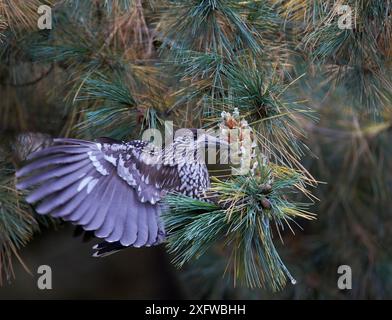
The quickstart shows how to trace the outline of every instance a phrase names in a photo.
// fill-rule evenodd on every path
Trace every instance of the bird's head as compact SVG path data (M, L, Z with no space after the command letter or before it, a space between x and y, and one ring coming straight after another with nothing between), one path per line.
M202 129L187 128L185 129L179 129L174 140L174 144L188 146L191 148L206 148L220 146L228 146L228 142L213 134L206 131Z
M174 152L176 161L180 162L193 160L200 161L204 158L206 149L210 153L215 152L217 148L228 147L228 143L222 139L212 134L200 129L180 129L176 132L176 136L171 147Z

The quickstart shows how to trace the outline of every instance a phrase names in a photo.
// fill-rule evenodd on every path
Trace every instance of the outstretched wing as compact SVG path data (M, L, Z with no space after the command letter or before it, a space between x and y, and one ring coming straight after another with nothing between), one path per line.
M40 214L49 214L80 225L86 230L94 230L96 236L104 239L108 242L118 242L124 246L150 246L161 242L164 238L164 229L159 217L162 209L158 202L167 186L174 181L169 180L159 174L159 164L147 162L140 152L141 148L145 147L144 142L136 141L126 144L109 141L105 139L95 142L73 139L55 139L53 146L31 154L28 159L31 162L17 172L17 178L25 178L16 185L20 189L33 189L26 199L30 203L37 203L36 211Z

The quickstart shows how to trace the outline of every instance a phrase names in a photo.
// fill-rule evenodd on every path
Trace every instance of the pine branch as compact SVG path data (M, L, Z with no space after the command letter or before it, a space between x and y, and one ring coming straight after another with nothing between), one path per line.
M85 120L79 123L77 127L82 134L88 132L93 136L109 136L115 138L122 138L131 136L138 137L135 134L135 127L140 131L145 128L158 128L163 121L162 114L166 107L157 100L162 98L158 95L161 89L158 84L154 88L154 79L152 79L149 86L145 83L149 78L142 75L146 74L141 66L140 70L136 70L136 77L131 79L128 72L127 75L116 73L111 80L101 73L96 73L84 81L83 85L78 94L76 101L93 101L93 105L84 110L85 116Z
M274 72L266 71L259 67L257 62L244 60L227 66L227 84L231 93L215 102L212 113L211 120L219 121L218 115L223 111L232 110L236 108L253 129L261 152L271 161L275 162L305 171L299 160L308 152L308 148L300 139L305 135L300 121L311 121L315 119L314 111L310 108L297 101L285 92L294 87L296 80L286 84L279 79ZM309 181L314 180L308 172Z
M234 280L251 287L268 287L274 290L280 290L286 285L286 277L295 282L278 255L272 240L271 223L282 228L286 223L291 230L290 221L297 217L308 219L314 219L314 215L306 211L307 204L289 202L286 197L292 192L299 181L300 175L280 174L278 170L263 167L256 176L242 176L226 181L215 180L206 198L218 199L216 203L206 202L175 194L168 195L165 199L168 209L164 215L164 219L168 234L167 243L169 252L174 254L173 261L179 268L192 259L197 259L213 246L220 243L224 245L224 250L229 257L229 261L226 269L231 272Z
M28 1L20 0L0 0L0 17L2 16L5 21L6 25L14 32L20 32L21 30L32 29L36 27L39 14L38 16L37 10L40 5L51 5L54 0L32 0Z
M220 55L233 57L236 51L248 48L255 54L260 53L261 47L257 38L257 33L242 19L240 11L236 1L222 0L204 1L206 0L194 0L189 2L179 1L168 1L165 8L166 14L163 16L157 31L162 34L163 42L163 47L185 50L191 50L203 52L213 52Z
M93 78L86 79L84 87L82 88L82 92L78 95L77 100L104 100L113 102L121 105L125 105L134 106L136 102L130 92L128 87L122 82L118 75L114 81L111 81L101 73L97 73L95 77Z
M115 138L123 138L140 131L134 127L139 125L143 128L150 123L155 125L160 122L160 113L165 111L166 107L164 102L158 102L157 97L162 97L163 85L156 67L148 61L139 61L136 54L130 53L134 48L134 44L128 44L118 45L117 40L124 36L119 30L111 32L110 41L105 36L106 32L97 32L95 28L95 21L91 16L92 24L84 23L82 17L72 15L72 11L80 5L80 10L85 10L84 4L76 1L71 7L58 6L55 13L57 25L49 40L34 43L28 48L36 62L55 62L62 68L68 71L68 94L65 101L74 109L76 114L80 114L78 124L74 127L77 133L87 137L99 135L111 136ZM122 15L127 14L110 0L107 5L112 7L103 18L116 28L116 24ZM133 12L140 9L135 2L129 9Z
M325 65L324 70L329 82L336 86L341 84L345 86L350 93L350 97L359 107L378 112L387 106L391 98L392 84L391 71L385 68L385 63L390 61L392 20L390 17L392 13L392 8L384 1L348 1L344 3L352 8L352 28L340 30L338 24L338 6L343 3L334 1L326 1L324 5L317 10L317 15L313 14L305 15L305 19L312 20L312 24L308 23L308 28L305 32L303 40L304 49L311 52L310 58L320 64Z
M6 29L7 25L7 24L3 16L0 13L0 43L1 43L4 37L5 36L1 33Z
M14 172L4 160L0 159L0 164L2 169L0 169L0 256L0 287L4 279L8 281L15 277L12 264L15 257L24 265L18 254L18 250L22 247L26 245L33 235L38 229L38 225L29 206L24 201L21 194L15 188L15 183Z

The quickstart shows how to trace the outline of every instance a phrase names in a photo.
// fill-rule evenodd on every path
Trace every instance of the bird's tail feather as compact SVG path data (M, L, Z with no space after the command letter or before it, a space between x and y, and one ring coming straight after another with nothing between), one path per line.
M105 241L95 245L92 249L95 250L94 254L91 256L96 257L105 257L115 253L127 247L122 245L119 241L110 243Z

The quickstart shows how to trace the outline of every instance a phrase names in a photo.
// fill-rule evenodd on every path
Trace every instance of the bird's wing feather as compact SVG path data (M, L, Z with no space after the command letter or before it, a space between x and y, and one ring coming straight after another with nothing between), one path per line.
M159 217L161 209L160 204L155 204L160 198L162 189L154 184L158 179L147 179L145 170L150 169L148 173L157 172L146 167L146 163L138 156L136 151L132 153L133 148L136 149L137 144L128 146L119 143L101 142L92 142L74 139L55 139L53 146L29 155L30 163L17 172L17 177L24 178L16 185L20 189L33 189L26 199L30 203L38 203L36 209L39 214L49 214L80 225L86 230L94 230L96 236L110 242L118 242L125 246L141 246L157 244L163 240L164 230ZM126 157L130 150L132 156Z
M117 166L117 174L132 187L135 187L139 200L143 203L147 203L156 204L162 197L166 190L173 190L181 184L180 178L176 167L163 164L158 152L154 150L152 145L143 141L133 141L128 144L126 153L120 151L115 147L105 144L102 149L105 154L105 158Z

